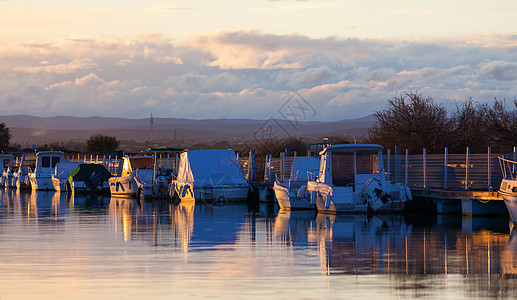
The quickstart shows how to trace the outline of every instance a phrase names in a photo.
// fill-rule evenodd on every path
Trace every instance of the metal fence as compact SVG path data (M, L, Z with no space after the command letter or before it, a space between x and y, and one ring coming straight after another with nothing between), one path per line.
M91 163L103 165L113 176L120 176L122 173L122 164L123 160L119 159L114 156L96 155L78 155L76 156L68 156L64 158L68 161L73 162ZM175 170L177 169L178 161L178 156L176 155L171 156L167 155L167 156L161 154L156 157L156 168L158 169L163 168L161 169Z
M449 154L446 148L443 154L427 154L424 149L424 154L410 155L407 151L405 155L391 155L389 151L384 157L384 170L387 174L389 180L402 183L412 188L426 188L460 190L497 190L502 179L502 175L498 159L498 156L503 156L509 159L515 159L517 153L497 154L493 154L489 147L487 153L480 153L472 154L467 150L465 154ZM289 178L293 157L286 157L282 155L280 158L273 158L269 155L266 159L265 170L265 181L273 181L277 178Z
M496 190L501 182L502 176L498 160L499 154L492 154L490 150L486 153L481 153L472 154L468 152L464 154L448 154L446 150L444 154L428 154L412 155L390 155L385 158L385 166L390 180L402 183L410 187L415 188L455 189L470 190Z

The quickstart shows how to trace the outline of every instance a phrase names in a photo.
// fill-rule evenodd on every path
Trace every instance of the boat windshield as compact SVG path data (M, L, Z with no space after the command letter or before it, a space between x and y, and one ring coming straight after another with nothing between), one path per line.
M379 174L379 164L378 160L379 158L377 150L357 150L355 151L335 151L331 153L332 173L332 184L336 186L341 186L346 187L355 184L355 174ZM354 164L354 158L355 160L355 167Z
M130 158L131 168L133 170L139 169L152 168L154 164L154 158L152 157L142 157L140 158Z
M354 162L354 152L332 152L331 156L332 172L332 184L336 186L342 186L344 187L351 184L355 183Z
M376 150L363 150L356 152L356 164L357 164L356 168L358 174L379 174L378 163L378 154Z

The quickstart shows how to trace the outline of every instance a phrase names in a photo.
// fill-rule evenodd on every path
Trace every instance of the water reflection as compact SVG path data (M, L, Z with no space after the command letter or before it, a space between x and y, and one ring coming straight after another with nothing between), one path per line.
M83 292L106 286L95 278L116 278L127 294L135 293L146 298L158 295L171 295L173 291L182 295L212 296L214 289L203 292L207 282L216 287L218 296L232 296L226 291L241 295L267 290L273 295L285 295L286 286L296 298L340 297L363 295L372 297L382 293L394 298L477 298L517 296L517 230L510 232L508 218L473 218L450 216L382 215L329 215L306 211L279 211L272 206L239 204L215 207L201 203L174 203L167 201L142 201L130 198L115 198L90 195L74 195L68 198L64 194L48 192L21 193L17 190L0 190L0 263L5 267L0 273L0 282L10 282L11 278L20 278L32 284L38 283L44 270L52 278L60 278L64 282L89 282L81 287ZM132 287L136 278L144 281L143 286L153 286L157 294L148 295ZM101 289L95 296L122 296L117 289L107 293ZM286 284L278 284L279 277Z

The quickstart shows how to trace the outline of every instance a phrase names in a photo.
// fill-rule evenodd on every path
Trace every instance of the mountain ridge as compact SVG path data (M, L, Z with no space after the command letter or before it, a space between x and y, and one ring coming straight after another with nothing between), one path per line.
M81 117L65 116L43 117L24 115L12 115L10 116L0 116L0 121L6 124L11 133L11 142L19 144L44 144L58 142L83 142L94 134L102 134L116 137L120 140L151 141L177 141L194 143L212 141L246 141L268 137L276 137L283 138L289 136L319 138L326 136L345 135L351 137L363 136L375 121L374 116L370 115L354 119L327 122L319 121L302 121L270 118L266 120L246 119L203 119L199 120L180 118L153 118L153 130L151 131L150 118L135 119L111 117Z

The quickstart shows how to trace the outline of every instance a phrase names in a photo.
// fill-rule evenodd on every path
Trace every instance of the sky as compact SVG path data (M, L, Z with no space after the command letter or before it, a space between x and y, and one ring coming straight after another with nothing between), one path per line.
M457 105L470 98L481 103L493 103L493 98L506 99L509 109L517 95L517 2L513 0L474 1L454 0L349 0L238 0L192 0L188 1L156 0L95 0L89 1L67 0L0 0L0 115L69 116L98 116L132 118L187 118L195 119L234 118L266 119L283 117L286 113L281 111L294 95L312 111L301 119L309 121L331 121L359 118L386 108L387 101L404 93L416 91L453 111Z

